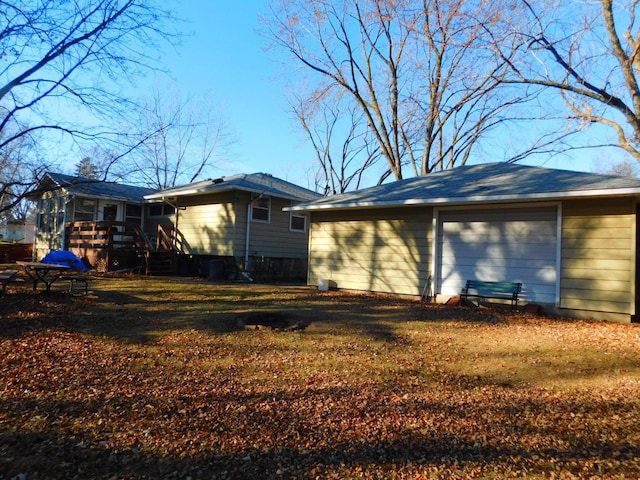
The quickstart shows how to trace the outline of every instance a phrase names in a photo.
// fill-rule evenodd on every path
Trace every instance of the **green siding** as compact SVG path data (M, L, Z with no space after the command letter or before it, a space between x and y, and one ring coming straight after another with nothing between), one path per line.
M258 257L293 258L307 258L308 252L308 232L290 231L290 213L281 210L291 205L290 201L282 199L272 198L271 203L270 222L252 221L250 227L249 255ZM243 217L246 224L247 209L245 205ZM241 250L244 256L244 244Z
M432 208L403 208L399 209L381 209L352 212L338 212L314 213L312 217L310 248L309 283L316 286L322 278L336 283L339 288L416 295L420 295L430 274L431 260Z
M222 194L188 197L181 199L178 222L178 230L183 239L186 253L195 254L233 255L241 259L245 254L248 206L252 197L248 192L235 192ZM308 233L290 231L289 226L290 213L281 211L284 207L290 205L290 201L273 198L271 202L271 217L269 222L250 222L249 254L257 257L298 258L307 258Z
M195 199L188 198L181 202L178 214L178 236L184 252L190 254L234 255L235 223L236 217L233 205L233 197L229 195L219 195L215 197L196 197L199 204L193 204ZM187 201L191 204L186 205Z
M632 198L591 201L573 201L563 203L563 209L560 304L561 308L629 314L633 313L635 291L635 206Z

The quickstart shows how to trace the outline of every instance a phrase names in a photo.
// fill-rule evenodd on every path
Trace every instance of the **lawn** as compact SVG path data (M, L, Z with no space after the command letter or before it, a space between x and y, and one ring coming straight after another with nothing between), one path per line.
M10 287L0 306L0 479L88 478L301 478L640 478L640 326L546 318L486 309L437 306L384 296L326 292L298 286L222 285L198 281L126 277L94 280L88 297L35 293L24 287ZM282 319L285 329L252 325Z

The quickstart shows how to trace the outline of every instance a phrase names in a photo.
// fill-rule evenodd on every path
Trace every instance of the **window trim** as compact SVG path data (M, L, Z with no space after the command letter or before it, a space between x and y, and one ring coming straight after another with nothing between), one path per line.
M259 223L271 223L271 209L272 205L271 201L271 197L262 197L252 200L251 205L251 221ZM267 210L267 219L254 218L254 208L258 211L263 210L261 211ZM258 202L267 202L267 207L257 207L254 205Z
M290 213L289 229L291 232L306 233L307 233L308 229L308 215L291 212ZM303 229L299 229L293 228L293 219L294 217L301 218L304 220L304 227Z
M127 202L124 208L124 214L125 222L134 223L140 226L142 225L142 221L144 213L142 205L137 203ZM131 215L130 208L139 210L136 215Z
M96 217L95 213L97 206L98 201L94 198L79 197L74 199L73 206L73 222L90 221L94 221ZM78 218L79 217L84 217L84 219ZM86 208L78 208L80 207L88 207Z

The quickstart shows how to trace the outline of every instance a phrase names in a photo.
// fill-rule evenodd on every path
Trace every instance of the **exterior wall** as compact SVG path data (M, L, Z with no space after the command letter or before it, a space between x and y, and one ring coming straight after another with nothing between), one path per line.
M635 313L635 200L631 198L563 202L563 209L560 290L559 308L613 313L630 315Z
M402 207L404 208L346 211L313 212L310 238L309 285L318 285L322 278L334 282L338 288L415 295L421 295L426 280L430 275L433 209L424 207ZM619 321L628 321L635 315L636 277L636 198L628 198L563 201L562 206L562 222L560 226L559 293L556 306L549 304L544 306L549 312L567 316Z
M290 231L290 213L281 210L291 205L290 201L271 197L270 219L268 223L254 220L250 222L249 256L256 258L295 258L306 259L308 255L308 232ZM247 207L250 198L248 194L238 206L238 224L246 227ZM243 235L242 244L238 246L239 256L245 256L245 240Z
M181 246L184 253L198 255L211 255L232 256L237 247L238 239L243 233L237 231L237 218L235 206L236 196L230 194L223 194L181 198L177 215L178 242Z
M183 251L188 254L207 255L234 256L238 258L244 258L246 246L246 235L248 207L252 197L249 193L232 192L222 194L193 197L187 197L180 200L178 215L178 236L183 245ZM281 210L290 204L289 200L272 198L269 222L250 221L249 255L253 257L284 258L307 258L308 240L308 233L290 231L290 214Z
M385 292L412 295L421 295L425 285L430 280L433 209L417 207L352 211L321 212L313 214L310 238L309 285L317 285L322 278L335 283L338 288Z

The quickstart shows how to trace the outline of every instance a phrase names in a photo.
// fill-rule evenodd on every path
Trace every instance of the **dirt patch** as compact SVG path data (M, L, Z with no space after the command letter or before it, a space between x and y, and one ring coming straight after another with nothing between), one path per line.
M238 317L238 326L249 330L256 329L267 328L275 330L287 331L302 330L306 328L311 322L308 318L298 316L288 312L270 312L254 312L247 314L243 314Z

